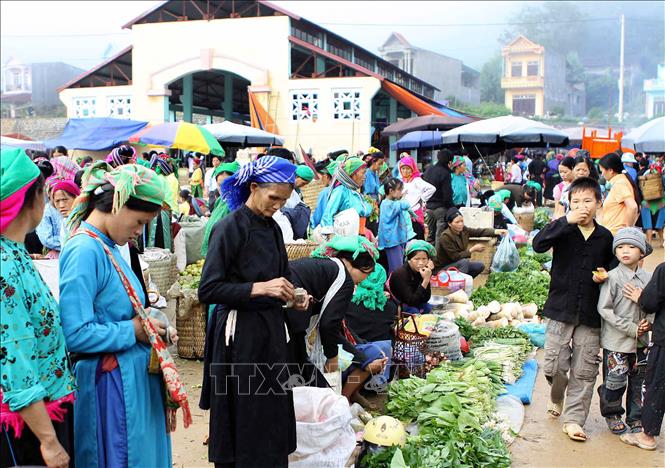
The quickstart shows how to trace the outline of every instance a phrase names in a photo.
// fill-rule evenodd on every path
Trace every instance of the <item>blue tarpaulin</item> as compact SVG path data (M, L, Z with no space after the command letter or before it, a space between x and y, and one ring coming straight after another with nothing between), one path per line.
M146 126L148 122L124 119L104 118L86 118L82 119L69 119L62 134L58 137L53 139L44 141L45 147L50 148L61 145L69 149L76 149L93 151L110 149L128 141L129 137L133 135Z
M414 131L408 133L391 145L391 149L396 150L426 148L435 148L440 146L442 142L441 132L436 130L420 130Z
M520 399L525 404L531 404L538 368L538 364L536 359L528 359L523 366L523 375L513 384L509 384L505 385L507 394L513 395Z

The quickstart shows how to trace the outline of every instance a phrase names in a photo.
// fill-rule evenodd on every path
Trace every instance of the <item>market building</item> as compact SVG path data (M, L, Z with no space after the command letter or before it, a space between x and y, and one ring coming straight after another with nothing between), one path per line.
M196 0L190 2L166 1L126 24L132 32L132 45L108 60L66 84L60 91L60 98L67 108L68 117L122 117L155 122L180 120L211 122L225 119L242 122L282 135L288 148L310 150L318 159L330 151L342 148L354 152L376 146L387 151L395 137L382 137L381 130L390 123L416 115L445 115L447 108L433 101L437 88L346 39L277 6L263 1L212 1Z
M561 55L549 50L521 35L502 49L503 61L503 74L500 85L505 92L505 106L512 111L514 115L541 116L552 114L575 116L581 116L586 114L586 97L585 86L583 82L576 82L567 76L566 59Z

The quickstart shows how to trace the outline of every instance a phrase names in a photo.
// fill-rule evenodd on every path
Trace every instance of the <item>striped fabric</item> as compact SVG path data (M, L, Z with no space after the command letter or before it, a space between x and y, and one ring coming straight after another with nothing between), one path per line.
M222 188L223 197L227 202L231 211L236 209L246 202L249 197L249 182L266 183L285 183L294 184L296 175L296 166L285 159L274 156L266 156L241 167L239 171L224 181Z

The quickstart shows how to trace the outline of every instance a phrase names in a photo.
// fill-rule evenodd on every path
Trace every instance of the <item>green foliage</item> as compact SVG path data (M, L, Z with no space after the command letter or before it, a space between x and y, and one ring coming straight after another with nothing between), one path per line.
M487 118L496 117L506 115L510 115L511 111L502 104L495 103L491 102L484 102L477 106L469 106L459 105L456 109L469 114L480 117Z
M499 53L486 62L481 69L480 74L480 98L482 103L504 103L504 92L501 86L502 68L503 56Z

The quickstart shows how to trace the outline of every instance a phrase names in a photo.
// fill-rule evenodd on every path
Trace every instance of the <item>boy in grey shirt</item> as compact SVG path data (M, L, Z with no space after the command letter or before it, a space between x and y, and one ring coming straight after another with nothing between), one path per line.
M603 351L603 383L598 389L601 413L605 418L611 432L618 435L626 432L628 426L632 432L641 430L641 393L646 362L646 348L648 344L648 325L646 314L639 305L623 295L624 287L628 284L638 288L644 288L651 278L651 274L640 268L639 263L650 251L645 235L637 227L621 228L614 237L613 250L620 264L609 272L609 278L601 287L598 305L598 312L602 318L600 340ZM626 393L626 410L622 407L623 394ZM624 424L621 417L626 411L626 420Z

